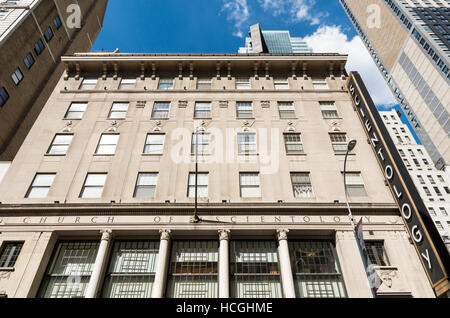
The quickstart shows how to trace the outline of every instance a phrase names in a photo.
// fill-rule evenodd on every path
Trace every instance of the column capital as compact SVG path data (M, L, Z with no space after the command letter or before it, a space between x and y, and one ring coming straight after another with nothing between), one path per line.
M101 240L109 241L112 237L112 230L110 229L102 229L101 231L100 229L100 234L102 234Z
M169 229L163 229L159 231L160 235L160 239L163 240L169 241L171 238L171 230Z
M218 231L219 235L219 240L229 240L230 238L230 230L228 229L222 229Z
M277 232L277 237L278 241L287 240L288 238L288 234L289 230L287 229L278 229Z

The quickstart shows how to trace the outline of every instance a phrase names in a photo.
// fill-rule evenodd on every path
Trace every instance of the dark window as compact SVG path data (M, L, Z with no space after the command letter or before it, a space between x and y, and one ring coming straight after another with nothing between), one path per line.
M4 87L0 89L0 107L4 106L6 102L9 99L9 95Z
M45 48L45 47L41 39L40 39L35 43L34 50L37 56L39 56Z
M57 15L53 21L53 23L57 31L61 26L62 24L60 17L58 16Z
M12 242L10 243L5 243L0 255L0 268L9 268L14 267L23 245L23 243Z
M22 80L24 76L23 75L23 74L20 69L21 68L17 68L11 76L12 79L16 85L20 85L19 84Z
M47 42L48 42L52 39L54 35L52 30L50 26L45 30L44 35L44 36Z
M365 242L365 246L366 248L367 254L372 264L380 266L388 266L390 265L385 251L383 242L369 241L370 242Z
M32 52L28 53L24 60L25 66L26 64L27 69L30 69L33 65L35 62L35 61L31 53Z

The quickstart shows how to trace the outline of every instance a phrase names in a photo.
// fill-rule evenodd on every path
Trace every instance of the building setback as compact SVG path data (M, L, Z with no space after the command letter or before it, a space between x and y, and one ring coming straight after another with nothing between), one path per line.
M316 297L372 297L371 291L348 216L342 175L347 142L354 138L358 142L347 163L349 200L356 221L363 220L364 235L371 260L383 282L377 292L378 297L435 297L429 281L372 149L347 89L347 74L332 70L344 70L347 56L334 54L250 55L93 54L89 53L63 57L66 68L0 185L0 293L8 297L206 297L285 298ZM199 159L198 169L199 223L192 223L195 187L195 152Z
M108 0L19 0L17 1L0 1L0 75L0 181L3 176L57 83L63 72L64 66L61 62L61 56L90 50L101 29Z
M448 21L449 9L448 1L437 0L433 1L363 0L340 0L343 7L401 107L418 136L431 157L437 169L447 171L446 166L450 165L450 99L450 61L449 57L450 49L448 39L450 32Z

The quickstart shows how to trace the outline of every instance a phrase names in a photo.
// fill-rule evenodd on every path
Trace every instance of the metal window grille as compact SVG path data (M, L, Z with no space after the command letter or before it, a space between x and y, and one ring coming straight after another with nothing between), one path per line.
M367 196L367 192L366 192L363 180L360 173L356 172L346 172L346 186L348 195L352 197L363 197Z
M319 102L323 117L326 118L338 118L338 114L336 106L334 102Z
M282 298L282 293L280 279L280 273L276 242L274 241L230 241L231 265L231 296L234 298Z
M152 118L157 119L159 119L168 118L170 105L170 102L155 102L154 105L152 116Z
M47 197L48 193L56 175L55 173L48 174L38 173L35 177L26 196L28 198L43 198Z
M128 113L129 103L127 102L114 102L111 108L110 114L109 115L109 119L125 119L126 117L127 111Z
M345 133L333 133L329 135L332 143L333 149L336 154L345 154L347 150L347 138Z
M208 133L201 133L195 134L195 132L192 136L191 149L191 154L195 154L197 149L199 155L205 155L209 154L209 147L211 135ZM198 147L196 146L197 142L198 140Z
M73 138L73 134L56 134L49 149L47 153L49 154L56 155L65 155L67 152Z
M102 195L103 190L105 182L106 182L107 174L105 173L88 173L83 187L80 196L82 198L100 198Z
M84 78L82 82L79 89L82 90L94 90L97 84L98 79L96 78Z
M137 182L134 195L135 198L154 198L155 196L156 184L157 186L158 173L139 173L138 175Z
M102 298L150 298L154 282L159 248L159 241L117 241L114 245L112 252L109 266L104 283L102 294Z
M218 298L218 241L174 241L172 245L172 249L168 279L168 285L166 295L169 298Z
M134 89L136 85L136 79L134 78L123 78L120 83L119 88L121 90Z
M237 112L237 117L240 118L251 118L253 117L252 106L252 102L237 102L236 106Z
M259 178L259 173L240 173L240 187L241 197L247 197L251 198L256 197L256 198L261 197L261 194Z
M72 102L67 113L66 114L65 119L80 119L82 118L84 113L86 110L88 104L84 102L74 102L73 104Z
M102 134L99 143L97 147L96 154L107 155L111 155L115 154L115 152L120 135L118 134Z
M254 133L240 133L236 136L238 136L238 154L241 155L254 155L257 153L256 134Z
M203 79L199 78L197 82L197 89L201 90L202 89L211 89L212 87L212 80L211 78L207 78Z
M380 266L389 266L390 264L384 247L384 243L379 241L366 241L365 244L367 254L372 264Z
M311 186L310 174L308 173L298 173L294 172L296 173L291 173L291 179L294 193L294 197L299 198L309 198L313 197L312 184Z
M23 243L15 242L9 242L4 244L3 248L0 254L0 268L10 268L14 267L21 250L23 246Z
M164 145L165 135L163 134L148 134L147 136L145 145L144 150L144 154L162 154Z
M287 133L289 134L284 134L285 147L287 155L288 154L303 154L304 150L301 138L301 134L299 133Z
M195 104L194 117L197 118L211 118L211 103L209 102L196 102Z
M81 298L85 296L86 289L90 279L98 249L100 243L92 241L72 241L70 242L58 242L56 249L47 269L39 294L39 298Z
M250 80L249 78L236 78L236 89L251 89Z
M301 298L345 298L347 295L334 246L330 241L290 241L289 246L297 296Z
M208 197L208 182L209 174L207 173L198 173L197 176L197 193L198 197ZM195 173L189 173L188 190L188 197L192 198L195 197Z
M280 118L295 118L295 109L293 103L294 102L278 102L279 114Z
M158 90L168 90L173 88L173 79L160 79L159 82L158 86Z

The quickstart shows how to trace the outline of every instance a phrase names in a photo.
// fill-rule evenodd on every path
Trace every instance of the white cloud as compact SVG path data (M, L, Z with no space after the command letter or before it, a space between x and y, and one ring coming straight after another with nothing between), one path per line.
M316 8L313 11L312 8L316 1L314 0L258 0L259 4L264 10L264 11L272 13L273 16L282 16L292 23L296 23L304 21L308 21L311 25L315 25L320 23L320 19L328 15L327 13L318 11Z
M241 38L244 36L242 30L242 26L247 22L250 15L247 0L224 0L224 4L221 11L225 11L228 13L227 20L233 23L235 28L233 35Z
M348 54L349 56L346 68L348 72L353 71L358 71L362 77L376 105L388 105L397 104L389 88L372 59L360 38L357 36L350 40L348 39L347 35L342 32L339 26L322 26L316 30L314 34L305 37L304 39L315 53L333 53Z

